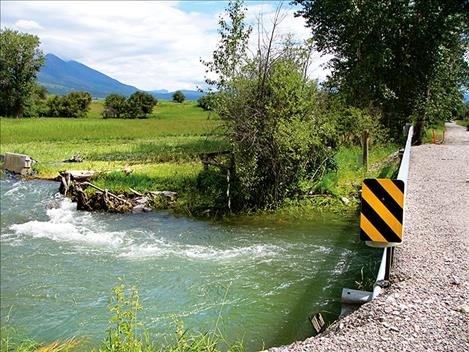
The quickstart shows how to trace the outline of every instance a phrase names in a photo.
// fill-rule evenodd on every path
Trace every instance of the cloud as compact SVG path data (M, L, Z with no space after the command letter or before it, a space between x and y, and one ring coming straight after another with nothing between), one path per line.
M209 59L218 39L217 35L219 7L206 11L209 4L201 2L199 6L195 2L190 4L192 9L184 9L189 5L173 1L131 2L84 1L1 1L1 26L11 28L38 35L41 40L41 47L45 53L53 53L66 60L76 60L123 82L145 90L160 89L195 89L196 83L202 81L204 76L204 66L199 62L200 58ZM301 19L293 18L293 10L285 21L285 26L304 37L308 32ZM250 20L261 10L271 15L275 7L271 4L253 4L248 2Z
M22 31L35 30L42 29L42 28L37 22L30 20L19 20L15 22L14 27L15 27Z

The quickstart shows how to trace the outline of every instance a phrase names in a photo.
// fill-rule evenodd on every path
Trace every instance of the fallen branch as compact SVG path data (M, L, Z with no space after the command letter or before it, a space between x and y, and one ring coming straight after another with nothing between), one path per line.
M112 193L107 190L101 188L89 182L82 182L81 185L86 185L91 187L103 193L108 195L125 203L129 205L130 206L132 206L132 204L128 201L127 200Z

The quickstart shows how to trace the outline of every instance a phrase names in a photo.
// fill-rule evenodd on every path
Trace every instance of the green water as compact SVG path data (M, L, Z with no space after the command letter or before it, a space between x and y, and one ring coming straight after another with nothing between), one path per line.
M128 285L138 285L143 306L142 319L151 334L161 339L175 331L174 320L181 320L192 332L212 330L217 319L221 315L220 327L229 342L243 340L248 351L284 344L313 335L308 315L322 311L328 321L335 319L340 311L340 295L342 287L354 287L354 281L361 279L360 268L371 268L378 259L378 252L366 248L359 240L355 217L345 218L332 214L319 214L312 219L304 220L245 218L222 223L196 220L163 212L139 214L96 214L75 211L75 205L56 193L58 185L47 181L20 181L8 178L1 178L1 322L15 327L28 336L44 342L76 336L88 338L91 345L104 339L109 317L107 303L118 276L124 276Z

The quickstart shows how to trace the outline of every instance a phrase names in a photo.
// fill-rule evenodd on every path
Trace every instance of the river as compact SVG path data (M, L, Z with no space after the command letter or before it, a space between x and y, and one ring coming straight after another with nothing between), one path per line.
M229 342L243 340L247 351L288 343L312 335L312 328L308 320L310 314L320 312L331 322L340 312L340 294L343 287L355 288L354 282L361 279L360 271L374 268L379 258L378 251L367 248L359 241L357 216L342 216L322 212L305 220L247 217L222 222L197 220L163 211L139 214L111 214L78 212L75 204L57 194L58 183L40 180L24 181L3 176L1 180L1 323L10 325L27 336L43 342L72 337L86 337L92 346L104 338L110 315L106 307L112 290L118 283L117 277L124 276L126 284L138 286L143 308L141 318L150 333L162 340L175 331L174 321L182 321L189 331L211 331L220 315L218 326Z

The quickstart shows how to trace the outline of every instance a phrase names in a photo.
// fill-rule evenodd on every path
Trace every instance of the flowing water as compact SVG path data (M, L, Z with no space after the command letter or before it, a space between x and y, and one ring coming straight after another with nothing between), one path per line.
M74 203L57 194L58 183L43 181L24 181L3 177L1 181L1 319L30 337L45 342L74 336L87 337L92 345L104 339L110 315L106 307L112 290L118 283L117 277L124 276L127 284L138 286L143 307L141 318L151 334L162 339L175 331L174 321L182 321L187 329L201 332L212 330L217 321L228 342L243 340L248 351L291 342L313 335L308 315L322 311L328 321L336 318L340 310L340 296L342 287L354 287L354 281L361 278L360 269L377 263L377 252L367 248L358 240L358 225L353 215L347 218L332 214L320 214L307 220L295 220L253 217L236 219L229 222L208 222L161 212L137 214L110 214L78 212Z

